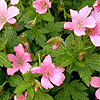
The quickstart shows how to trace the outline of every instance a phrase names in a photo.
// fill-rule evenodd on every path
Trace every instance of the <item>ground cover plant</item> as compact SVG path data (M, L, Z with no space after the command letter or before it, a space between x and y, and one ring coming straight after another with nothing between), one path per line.
M100 46L100 0L41 0L0 0L0 100L100 100Z

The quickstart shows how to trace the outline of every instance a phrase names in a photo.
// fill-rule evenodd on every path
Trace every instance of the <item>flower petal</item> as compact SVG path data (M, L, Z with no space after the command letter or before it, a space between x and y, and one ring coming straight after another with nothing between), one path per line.
M61 65L57 66L56 71L63 72L64 72L65 68L59 68L60 66Z
M5 16L7 12L7 4L5 0L0 0L0 15L1 15Z
M70 13L72 18L75 18L79 15L77 11L70 9Z
M18 4L19 0L10 0L10 3L13 5Z
M16 56L20 58L24 55L25 52L22 44L18 44L20 45L14 47L14 51L16 52Z
M93 44L98 47L99 45L100 47L100 35L89 35L90 38Z
M6 21L11 24L12 24L16 23L16 19L15 18L11 18Z
M63 82L65 79L65 75L57 70L57 72L55 69L54 73L50 76L50 81L54 84L58 86L60 86Z
M94 88L99 88L100 86L100 78L96 76L92 77L90 82L91 86L96 87Z
M7 20L13 17L14 17L19 14L19 9L16 7L12 6L8 8L7 15Z
M92 9L92 7L90 7L86 6L82 8L79 12L80 15L85 18L88 16Z
M95 94L98 100L99 99L100 100L100 87L96 92Z
M51 64L52 63L52 59L50 55L48 55L48 57L47 55L43 61L43 63Z
M42 75L41 83L42 87L44 87L46 89L50 89L54 87L50 82L48 78L49 77L43 76Z
M23 73L23 74L27 72L28 70L28 73L31 67L32 69L32 66L28 63L27 63L22 66L20 68L21 73Z
M33 73L36 73L41 74L41 67L35 67L31 69L32 74Z
M89 17L85 20L84 26L83 24L84 27L93 28L96 26L96 22L94 18L91 16Z
M74 28L73 27L73 23L71 22L65 22L64 25L64 29L66 29L73 30Z
M75 28L74 33L78 36L86 35L85 30L87 29L83 28L81 29L76 29Z
M15 64L16 60L16 56L13 54L9 54L7 55L10 61L10 62L14 62Z
M31 54L27 52L25 52L23 56L23 61L26 62L32 62Z

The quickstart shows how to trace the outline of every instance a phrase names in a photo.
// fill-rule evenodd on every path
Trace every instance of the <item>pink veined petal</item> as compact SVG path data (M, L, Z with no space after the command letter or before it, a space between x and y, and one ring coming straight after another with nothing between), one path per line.
M83 28L81 29L76 29L75 28L74 33L78 36L86 35L85 30L87 29Z
M98 100L99 99L100 100L100 87L96 92L95 94Z
M96 22L94 18L91 16L86 19L84 24L83 27L94 28L96 26Z
M91 7L86 6L82 8L79 12L80 16L84 17L85 18L88 16L92 9L92 7Z
M6 21L11 24L12 24L16 23L16 19L15 18L11 18Z
M64 29L66 29L73 30L74 28L73 27L73 23L71 22L65 22L64 25Z
M57 45L53 45L52 48L53 50L57 50L58 48L58 46Z
M14 51L16 52L16 56L19 58L21 58L24 54L25 53L24 48L22 44L18 44L20 45L14 47Z
M7 55L11 63L12 62L16 62L16 56L13 54L9 54Z
M28 94L28 93L26 90L25 94L25 98Z
M47 6L45 9L41 8L40 9L36 9L36 12L40 13L38 14L42 14L46 13L47 9Z
M25 100L26 97L25 97L21 94L18 98L17 100Z
M43 63L51 64L52 63L52 59L50 55L48 55L48 57L47 55L43 61Z
M13 17L14 17L20 13L18 8L13 6L12 6L8 8L7 15L7 20Z
M93 44L98 47L99 45L100 47L100 36L98 35L89 35L90 38Z
M41 74L42 72L41 71L41 67L35 67L31 69L32 74L33 73L36 73Z
M91 86L96 87L94 88L99 88L100 86L100 78L96 76L92 77L90 82Z
M48 8L51 8L51 2L48 1L50 0L46 0L46 1Z
M70 9L70 13L72 18L75 18L79 15L77 11Z
M10 3L13 5L18 4L19 0L10 0Z
M60 86L63 82L65 79L65 75L62 73L57 71L53 71L55 72L49 77L51 82L57 86Z
M28 70L28 73L31 67L32 69L32 66L28 63L25 64L20 67L21 74L22 72L23 74L27 72Z
M60 65L56 67L58 68L54 69L59 72L64 72L65 68L59 68L60 66Z
M18 70L17 68L7 68L7 74L13 76L15 72L19 71Z
M5 0L0 0L0 15L1 15L5 16L7 12L7 4Z
M46 89L52 89L54 87L50 82L48 78L49 77L43 76L42 75L41 83L42 87L44 87Z

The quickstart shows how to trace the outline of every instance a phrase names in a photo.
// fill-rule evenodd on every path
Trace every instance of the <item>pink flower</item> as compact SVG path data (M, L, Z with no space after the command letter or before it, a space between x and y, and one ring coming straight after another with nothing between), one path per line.
M19 0L10 0L10 4L14 5L17 4L18 4Z
M93 7L96 11L100 11L100 0L97 0L93 5Z
M74 33L78 36L85 35L86 33L85 32L86 28L84 27L93 28L95 27L95 20L92 16L88 17L88 16L92 9L90 6L90 8L87 6L83 8L79 11L79 14L77 11L70 9L71 16L72 18L72 22L65 22L64 27L64 29L74 30Z
M29 93L25 92L25 96L21 94L18 98L17 98L15 95L14 100L25 100L25 99L28 94Z
M48 1L50 0L37 0L33 2L33 7L36 8L36 12L40 13L38 14L42 14L46 13L47 9L47 8L51 8L51 2Z
M90 81L91 86L96 87L94 88L99 88L96 92L95 94L98 100L99 99L100 100L100 78L96 76L95 76L91 78L91 83Z
M100 12L94 11L93 10L91 16L94 17L95 21L96 19L96 26L93 28L88 29L90 33L90 35L89 36L92 42L95 46L100 46Z
M12 18L19 14L19 9L16 7L12 6L7 9L7 2L6 4L5 0L0 0L0 30L3 28L4 24L8 22L8 23L13 24L17 21L16 20L15 18Z
M52 49L54 50L58 49L58 46L57 45L53 45Z
M32 61L31 56L31 54L27 52L25 52L23 47L22 44L17 45L19 46L14 47L14 51L16 52L16 56L13 54L9 54L7 55L9 59L12 63L13 68L7 68L7 74L13 76L15 72L17 72L19 70L22 72L20 73L24 73L23 74L27 72L28 70L28 73L30 69L32 66L27 62L31 62Z
M41 65L42 66L32 68L31 71L32 73L36 73L41 74L43 75L41 81L42 88L43 87L46 89L50 88L48 89L50 89L54 87L51 83L51 82L57 86L60 86L63 82L65 78L64 74L61 72L65 72L63 71L66 69L62 68L59 69L59 65L56 69L54 63L52 63L52 59L50 55L49 55L47 56L46 56Z

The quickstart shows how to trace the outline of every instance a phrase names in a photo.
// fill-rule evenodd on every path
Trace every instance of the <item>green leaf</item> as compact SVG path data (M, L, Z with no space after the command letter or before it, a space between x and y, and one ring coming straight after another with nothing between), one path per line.
M63 83L63 88L59 91L55 97L55 100L72 100L73 99L74 100L89 100L87 96L87 93L85 92L86 88L84 85L85 84L79 83L80 82L76 80L74 81L70 82L72 83L67 83L67 81L64 85ZM72 99L70 98L72 97Z
M14 75L14 76L9 77L8 81L9 83L12 87L16 87L21 84L25 83L25 82L22 78L22 77L18 75Z
M9 89L7 90L0 96L0 100L9 100L9 97L10 93Z
M6 57L6 53L2 52L0 52L0 66L4 67L2 66L4 66L8 68L8 67L12 67L12 66L7 56Z
M41 15L42 19L42 20L46 21L50 21L48 22L53 21L54 21L54 17L49 13L46 13Z
M42 91L39 91L35 93L34 98L33 100L54 100L49 94L41 92Z
M85 61L86 65L92 69L93 70L99 71L100 73L100 54L93 54L89 55L85 57Z

